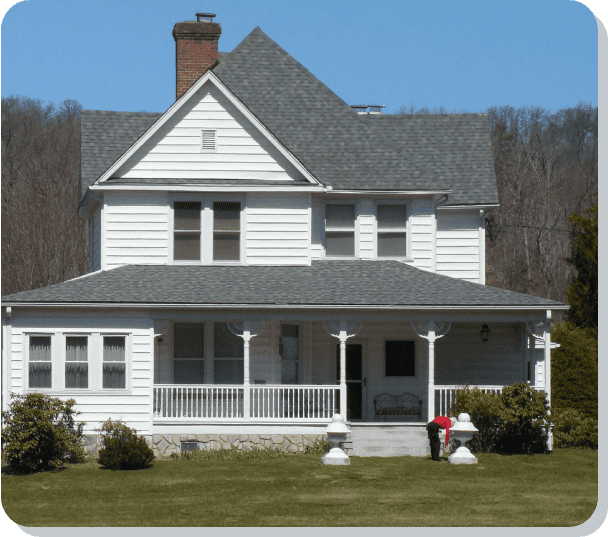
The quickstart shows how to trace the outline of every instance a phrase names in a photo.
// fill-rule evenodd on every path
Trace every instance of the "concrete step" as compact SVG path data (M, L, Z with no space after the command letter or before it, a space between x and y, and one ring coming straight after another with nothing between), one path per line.
M410 424L404 425L383 425L379 424L367 425L351 424L350 430L345 447L349 454L365 457L370 456L430 456L430 448L425 424L415 425Z

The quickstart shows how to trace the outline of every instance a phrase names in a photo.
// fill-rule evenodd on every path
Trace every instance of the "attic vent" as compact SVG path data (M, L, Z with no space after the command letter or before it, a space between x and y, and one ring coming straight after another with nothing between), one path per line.
M216 152L216 130L202 130L201 145L201 152Z

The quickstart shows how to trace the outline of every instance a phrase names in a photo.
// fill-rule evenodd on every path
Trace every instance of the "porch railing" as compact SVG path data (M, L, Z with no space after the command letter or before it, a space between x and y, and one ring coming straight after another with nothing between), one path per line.
M447 415L452 409L455 403L455 398L456 390L461 389L465 386L461 385L435 385L435 413L437 416L442 415ZM504 386L500 385L467 385L468 388L476 388L485 393L496 394L502 393ZM530 386L535 390L543 392L545 391L544 387L538 386Z
M339 386L335 385L252 385L251 390L251 420L271 420L276 419L280 420L315 421L329 421L338 410L339 404Z
M155 385L153 389L153 411L155 419L168 418L182 420L243 420L243 397L244 393L242 385Z
M155 421L171 420L204 422L220 420L235 421L266 421L329 422L335 413L339 411L339 385L250 385L250 416L244 416L244 385L155 385L153 389L153 417Z

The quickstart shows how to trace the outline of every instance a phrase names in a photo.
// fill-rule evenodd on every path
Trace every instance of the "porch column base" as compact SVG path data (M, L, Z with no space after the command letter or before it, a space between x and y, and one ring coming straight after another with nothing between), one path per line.
M459 454L459 450L463 447L461 446L456 452L448 456L448 462L454 464L477 464L478 462L477 458L467 449L466 452L460 453Z
M350 465L350 460L349 458L340 447L333 447L330 452L322 456L321 460L323 464L332 465Z

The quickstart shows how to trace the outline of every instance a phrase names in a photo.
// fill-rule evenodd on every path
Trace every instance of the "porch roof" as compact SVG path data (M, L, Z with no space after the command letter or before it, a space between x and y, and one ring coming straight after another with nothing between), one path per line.
M487 286L425 271L397 261L330 260L314 262L309 266L216 266L150 265L126 265L110 270L98 272L44 288L8 295L2 298L3 305L110 305L193 306L200 305L253 307L258 306L328 307L429 308L446 307L551 309L568 309L567 305L555 301Z

